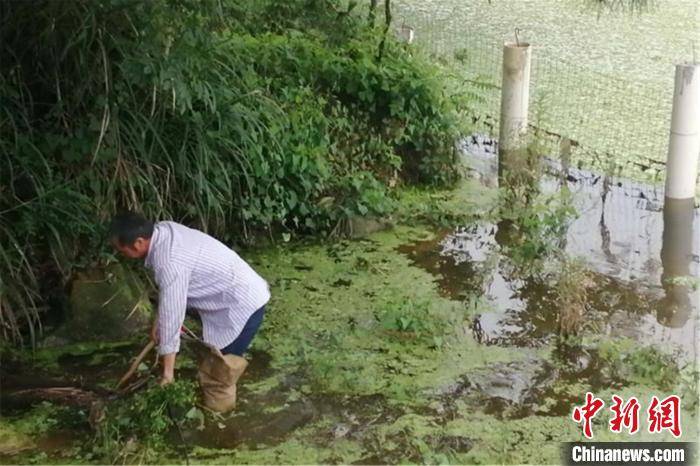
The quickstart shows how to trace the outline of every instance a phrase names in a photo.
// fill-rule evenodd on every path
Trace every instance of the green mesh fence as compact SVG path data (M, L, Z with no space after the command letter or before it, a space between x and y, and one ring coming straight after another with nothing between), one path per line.
M423 48L437 59L449 63L467 86L476 84L483 99L472 111L478 129L496 137L499 124L502 42L514 39L515 27L519 28L519 40L532 43L530 99L530 122L551 156L569 156L575 162L618 174L624 174L647 180L662 180L669 135L675 63L692 60L695 47L700 52L700 1L671 0L641 12L591 11L590 1L552 2L548 0L520 0L512 2L477 0L459 0L427 1L402 0L394 3L396 29L410 27L416 32L412 46Z

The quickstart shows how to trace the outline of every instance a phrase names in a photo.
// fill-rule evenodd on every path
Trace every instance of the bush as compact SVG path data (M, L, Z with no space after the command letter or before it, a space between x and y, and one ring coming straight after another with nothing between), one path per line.
M130 2L126 0L58 2L33 0L2 3L0 96L0 155L0 325L5 339L19 339L22 324L32 330L41 328L38 310L47 304L45 297L58 294L74 267L88 263L103 247L102 224L119 209L137 209L154 218L169 218L199 227L227 241L252 239L252 231L327 233L350 215L383 214L391 207L389 187L401 181L446 184L456 179L453 143L459 129L451 98L443 93L439 71L388 35L381 61L376 54L382 31L368 26L365 19L340 11L340 2L317 0L289 2L227 0Z

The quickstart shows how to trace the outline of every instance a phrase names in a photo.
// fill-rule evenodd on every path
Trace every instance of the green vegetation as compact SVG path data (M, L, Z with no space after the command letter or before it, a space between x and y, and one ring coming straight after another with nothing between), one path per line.
M565 254L563 243L575 211L567 189L545 195L540 188L542 148L535 141L512 177L493 190L472 179L460 180L453 144L461 129L459 109L480 99L484 86L466 89L415 50L370 23L356 3L327 0L289 2L226 0L132 2L128 0L81 1L62 4L51 2L3 3L2 56L12 65L0 75L0 150L13 156L0 158L0 313L2 366L37 379L65 377L101 398L87 409L39 403L29 408L4 404L0 426L0 463L302 463L551 464L559 461L559 443L582 438L569 413L589 390L608 402L612 394L638 397L643 406L651 395L682 394L683 441L697 437L697 372L660 346L608 334L598 324L609 307L629 312L624 331L642 330L651 309L624 309L626 293L636 292ZM149 356L137 371L151 385L123 398L108 395L147 336L138 330L130 341L71 344L28 352L10 344L26 331L33 337L52 310L63 306L63 284L80 269L86 288L72 290L77 303L101 308L108 299L121 307L147 311L145 283L119 294L109 286L117 281L99 224L124 207L138 208L155 217L171 217L203 228L230 243L248 243L244 258L269 281L273 293L261 331L253 342L250 365L239 385L239 403L233 414L217 415L198 408L192 356L185 341L177 363L177 383L166 388L156 387ZM479 256L462 263L437 253L446 227L455 228L477 244ZM670 434L621 437L608 431L608 409L595 419L596 441L664 441ZM439 260L426 266L405 251L426 246ZM358 215L374 219L392 230L351 227ZM441 285L449 272L459 293L451 294ZM493 308L499 285L508 302ZM250 244L269 233L273 244ZM344 232L362 237L352 240L334 237Z
M610 376L636 383L669 391L676 387L681 380L679 367L673 354L668 354L653 346L639 346L638 342L626 338L614 341L604 342L600 345L600 355L607 364L606 368ZM693 400L689 397L688 401Z
M270 281L274 295L260 333L254 341L252 363L240 386L241 403L234 414L222 417L192 409L191 385L185 382L170 394L156 387L106 405L105 418L95 432L87 430L87 412L73 414L80 422L76 437L63 448L67 456L35 447L8 457L14 462L34 458L41 462L184 463L187 456L192 463L400 463L557 463L559 442L580 438L580 428L570 420L571 405L579 403L587 389L609 402L612 392L623 397L636 396L644 406L651 394L683 393L683 438L695 438L693 406L696 374L679 371L671 358L658 349L640 348L630 339L623 344L586 326L589 315L583 314L578 339L590 354L601 353L595 372L603 377L603 385L588 376L577 376L578 363L559 358L555 340L541 349L479 344L470 329L473 317L490 309L477 295L460 302L444 296L431 272L412 265L409 258L396 252L397 247L434 238L433 225L415 221L425 215L424 206L435 205L443 218L482 218L497 210L498 194L469 180L453 191L407 190L400 199L406 224L356 240L321 241L306 239L248 251L247 258ZM556 271L561 259L554 254L544 276L553 288L560 286L561 301L583 299L579 282L586 276L585 268L575 261ZM491 403L504 403L504 388L526 384L533 390L532 411L518 415L518 402L491 412ZM67 347L66 354L91 358L121 352L117 344L101 347ZM595 418L596 441L620 441L606 429L608 411ZM74 363L57 351L45 352L39 360L57 363L64 372ZM107 383L117 379L139 346L122 348L121 363ZM178 367L178 378L192 380L186 346ZM17 430L18 422L35 416L30 413L5 419L5 428ZM633 440L661 440L667 437L639 434ZM528 368L538 371L554 379L531 377ZM179 406L170 418L165 402ZM548 309L546 316L555 320L557 309ZM41 446L41 436L30 437ZM407 206L416 206L412 216ZM185 436L182 442L177 425Z
M165 387L153 387L132 397L112 403L106 408L101 420L95 427L97 432L95 445L92 451L87 451L86 459L90 460L107 461L113 464L117 462L124 463L150 462L165 445L165 436L169 431L181 429L183 424L192 421L196 416L187 414L196 412L194 407L195 397L195 383L191 381L178 381Z
M572 203L572 197L567 186L563 185L560 190L552 194L540 193L540 181L544 174L541 161L542 153L537 150L539 146L535 142L532 147L514 157L517 164L510 163L504 170L502 187L499 191L499 203L496 211L491 214L499 223L502 244L508 249L508 254L517 266L538 269L549 259L554 258L564 261L561 246L571 221L578 215Z
M66 432L72 429L79 431L85 426L85 413L69 408L54 405L48 402L40 402L18 416L7 416L4 412L0 422L0 458L15 457L21 457L25 463L38 464L46 463L49 458L46 453L37 447L41 446L42 440L57 432ZM68 455L76 455L79 448L70 448L64 452Z
M350 12L340 0L312 0L283 4L268 0L249 2L231 0L130 2L126 0L54 2L35 1L2 3L0 130L0 324L4 339L19 340L26 330L34 343L47 307L61 307L62 288L75 269L90 264L104 247L101 225L118 209L135 208L155 218L172 218L202 228L229 242L251 242L261 233L331 233L342 222L355 215L384 215L392 209L392 187L402 183L447 184L457 179L454 142L461 129L454 101L468 97L446 95L441 70L400 42L384 27L368 25L366 18Z

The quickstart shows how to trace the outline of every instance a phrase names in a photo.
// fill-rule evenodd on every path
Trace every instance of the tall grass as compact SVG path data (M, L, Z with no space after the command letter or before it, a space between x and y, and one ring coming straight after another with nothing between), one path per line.
M170 218L197 226L228 241L251 241L260 231L328 232L349 215L386 212L392 206L387 186L398 177L432 183L449 182L455 177L453 142L459 128L452 101L442 90L438 71L389 36L381 64L374 60L382 32L366 24L366 19L344 13L342 2L314 0L287 3L267 1L218 0L188 1L79 0L68 2L32 0L2 3L0 30L0 116L0 325L5 340L19 340L25 328L32 339L41 328L42 309L49 294L61 293L74 268L93 264L104 246L102 226L118 209L137 209L156 219Z

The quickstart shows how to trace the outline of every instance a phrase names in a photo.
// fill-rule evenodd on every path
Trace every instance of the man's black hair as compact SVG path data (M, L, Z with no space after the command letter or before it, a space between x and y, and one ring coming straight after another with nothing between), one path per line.
M135 242L137 238L141 238L150 239L153 233L154 227L154 223L136 212L124 212L113 217L109 227L109 234L112 239L116 238L121 245L131 245Z

